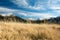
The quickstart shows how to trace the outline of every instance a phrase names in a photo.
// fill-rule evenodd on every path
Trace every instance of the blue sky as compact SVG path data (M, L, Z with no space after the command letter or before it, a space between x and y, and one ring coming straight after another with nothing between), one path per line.
M23 18L30 19L34 19L32 20L37 19L39 19L37 18L42 19L54 17L60 16L60 0L0 0L0 14L7 15L8 14L12 14Z

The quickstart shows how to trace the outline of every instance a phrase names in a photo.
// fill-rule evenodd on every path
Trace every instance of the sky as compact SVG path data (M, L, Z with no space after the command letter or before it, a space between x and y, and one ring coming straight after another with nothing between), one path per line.
M40 19L46 19L44 18L48 19L48 18L60 16L60 0L0 0L0 14L4 15L11 14L12 14L25 19L29 19L33 20Z

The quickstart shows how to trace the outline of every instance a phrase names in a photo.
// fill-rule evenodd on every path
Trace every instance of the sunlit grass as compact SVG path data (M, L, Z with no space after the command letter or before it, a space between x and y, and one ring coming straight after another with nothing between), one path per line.
M0 40L60 40L60 25L54 24L35 24L27 23L23 23L9 22L0 22Z

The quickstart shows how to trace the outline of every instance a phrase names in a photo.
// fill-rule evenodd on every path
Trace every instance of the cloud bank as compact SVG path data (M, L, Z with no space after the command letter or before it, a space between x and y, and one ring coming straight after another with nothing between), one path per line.
M39 18L39 19L43 19L47 18L60 16L60 0L0 0L0 14L13 14L17 16L21 17L25 19L35 19L35 20Z

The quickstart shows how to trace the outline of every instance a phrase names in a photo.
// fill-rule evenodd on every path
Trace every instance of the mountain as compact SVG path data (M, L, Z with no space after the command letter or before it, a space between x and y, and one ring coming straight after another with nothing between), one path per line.
M19 22L30 23L40 23L40 20L36 20L24 19L20 17L16 16L12 14L6 14L8 15L4 14L1 14L0 17L0 21L3 21L12 22L10 21L15 22Z
M40 20L40 23L51 23L60 24L60 16L58 17L47 19Z
M19 17L13 15L9 15L8 17L8 15L6 16L0 15L0 21L8 21L19 22L26 22L26 20Z
M48 19L48 22L51 23L60 23L60 15L59 17L53 18Z
M23 18L10 14L12 15L0 15L0 21L5 21L9 22L7 21L11 22L10 21L14 22L18 22L31 23L39 23L37 24L42 23L55 23L59 24L60 22L60 16L55 18L45 19L41 20L39 19L35 20L23 19Z

